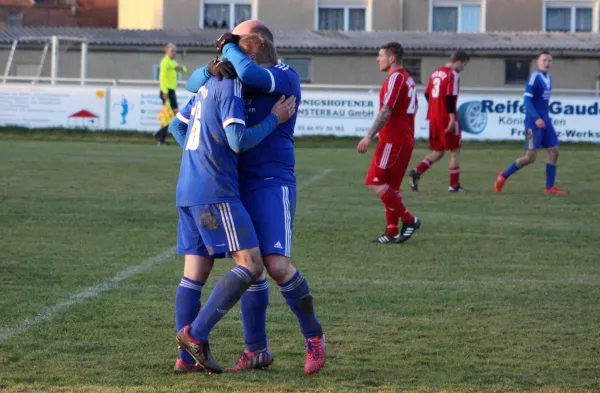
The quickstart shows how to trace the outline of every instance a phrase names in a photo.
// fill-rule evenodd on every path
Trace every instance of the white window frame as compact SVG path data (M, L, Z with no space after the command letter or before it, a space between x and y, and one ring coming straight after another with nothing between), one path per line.
M433 11L436 6L445 7L454 7L458 8L457 32L461 34L461 24L462 6L471 6L476 5L480 6L480 11L481 9L479 32L480 33L486 32L487 10L487 0L429 0L429 32L433 32Z
M316 0L315 25L314 29L319 31L319 11L322 9L343 9L343 31L347 32L350 31L349 27L349 22L350 20L349 15L351 9L361 9L365 10L365 31L369 32L372 31L372 13L370 9L371 4L370 3L365 6L357 5L324 5L322 6L318 4L318 0Z
M200 4L199 27L203 29L205 28L204 23L204 6L208 4L209 5L229 5L229 19L230 29L234 29L235 15L235 5L251 5L251 19L258 19L258 13L257 0L199 0Z
M569 8L571 11L571 33L575 33L576 27L576 8L592 8L592 32L596 33L599 32L600 2L599 0L544 0L542 5L543 31L547 31L547 8Z

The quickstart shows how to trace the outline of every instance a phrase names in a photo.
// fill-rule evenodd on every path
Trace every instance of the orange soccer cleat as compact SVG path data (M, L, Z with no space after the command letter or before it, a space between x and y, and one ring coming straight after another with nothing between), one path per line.
M305 346L306 351L305 366L304 371L306 375L313 375L318 373L325 366L326 355L325 334L320 337L313 337L306 339Z
M502 190L505 183L507 179L503 177L503 172L499 172L497 175L496 182L495 180L494 187L496 193L500 193Z
M241 355L236 365L232 368L228 368L227 371L234 372L238 372L246 370L250 370L255 369L260 370L268 368L273 362L273 358L270 352L266 349L261 351L253 352L247 349L241 354Z
M213 357L211 353L208 341L200 340L195 340L189 333L190 326L187 325L177 333L176 338L180 347L184 349L196 360L196 364L210 374L215 373L221 373L222 370Z
M561 190L554 186L550 188L545 188L544 191L545 194L566 195L568 194L568 192Z
M181 358L177 358L174 368L174 373L177 374L183 374L201 372L205 372L205 369L201 366L194 362L195 363L187 363Z

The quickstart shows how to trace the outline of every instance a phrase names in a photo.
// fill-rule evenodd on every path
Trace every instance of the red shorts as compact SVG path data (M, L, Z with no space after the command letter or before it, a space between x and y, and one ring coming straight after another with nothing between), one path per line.
M457 149L461 147L461 130L459 122L457 120L455 127L450 133L445 133L448 123L430 121L429 140L429 148L433 151L443 151Z
M413 146L409 145L386 143L379 142L376 147L365 180L365 185L388 185L393 189L398 190L410 162Z

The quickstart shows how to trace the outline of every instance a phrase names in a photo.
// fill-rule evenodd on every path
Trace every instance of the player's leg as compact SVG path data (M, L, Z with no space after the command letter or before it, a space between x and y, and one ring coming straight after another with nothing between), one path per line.
M537 150L542 146L542 130L537 128L527 128L525 132L525 154L512 163L503 171L498 173L494 185L496 193L500 193L502 190L507 179L519 170L535 161L537 157Z
M315 374L325 365L325 341L321 341L322 329L312 306L312 297L306 281L290 262L289 258L291 250L293 226L296 201L295 187L281 186L283 187L267 187L242 194L242 199L252 218L257 234L266 269L271 277L277 282L286 301L297 317L306 340L311 342L306 346L312 350L307 353L305 368L306 374ZM251 368L263 368L272 363L272 357L266 347L266 310L269 293L265 289L263 298L260 291L253 293L249 289L242 297L241 308L247 349L233 369L235 371Z
M460 164L461 142L461 131L459 123L457 121L454 130L450 133L445 133L445 149L450 150L449 169L449 192L463 192L466 190L460 186Z
M391 157L391 162L395 163L397 156L397 149L394 149L395 155L392 157L389 151L391 144L378 142L369 167L365 180L365 185L373 192L381 198L381 194L388 188L387 183L388 183L386 167ZM398 224L400 218L397 211L391 210L384 201L386 225L386 229L384 233L372 242L383 244L391 243L398 232ZM386 162L382 162L383 157L387 157Z
M464 188L461 187L460 182L460 148L450 150L449 167L449 192L463 192Z
M543 147L546 147L548 155L546 166L546 183L544 191L546 194L567 195L566 191L561 190L555 186L555 182L557 171L557 162L559 154L559 143L557 134L550 119L546 120L547 127L544 131L544 135L542 143Z
M412 215L404 205L401 192L389 193L388 189L389 195L385 196L386 200L386 207L398 215L403 225L394 239L394 243L399 244L404 242L411 238L415 231L419 229L421 225L420 219ZM389 168L387 177L388 181L388 186L393 190L399 190L412 156L413 146L405 145L401 145L398 157L393 167Z
M157 131L153 133L154 138L158 141L159 147L160 145L160 140L162 136L164 130L167 130L168 133L168 126L164 126L166 127L162 127ZM159 96L161 100L163 105L165 104L166 100L161 90L159 93ZM168 100L168 95L167 98Z
M213 254L218 254L230 252L235 262L236 266L222 277L217 283L205 305L193 322L178 333L178 341L194 358L201 365L209 372L221 372L220 368L211 355L208 340L209 335L212 329L229 310L238 302L242 295L263 272L264 268L258 245L258 241L250 218L240 201L235 202L198 206L194 207L193 214L200 226L199 230L207 249Z
M265 274L262 274L242 296L240 303L246 348L233 368L227 369L234 372L251 369L264 369L272 364L273 358L268 349L268 345L266 329L266 313L269 301L269 291ZM282 238L271 241L265 241L265 228L269 229L273 224L269 222L269 217L265 217L274 207L269 205L270 200L265 200L270 194L270 188L247 191L242 190L241 195L242 202L251 218L259 240L259 244L262 253L262 247L275 248L280 250L284 249L285 242L281 242Z
M178 208L179 216L177 242L177 252L185 257L184 272L176 293L175 305L176 327L177 332L194 321L201 308L201 292L215 261L210 257L203 243L194 218L189 208ZM195 361L186 350L180 348L180 353L174 368L174 373L185 373L203 371L202 368L196 366Z
M414 168L409 172L409 183L411 190L417 192L420 178L426 171L430 169L433 164L439 161L444 157L445 151L443 140L443 130L432 122L430 122L429 145L430 153Z
M325 365L326 355L325 340L322 327L316 315L308 282L301 273L290 262L294 216L296 204L296 188L284 186L280 188L273 187L261 190L260 197L262 213L257 221L259 239L264 258L266 270L278 285L282 295L291 310L296 316L305 340L305 374L312 375L318 373Z
M372 163L369 173L374 172L379 181L375 182L373 176L368 176L365 182L368 186L370 190L377 194L383 203L386 209L386 220L388 220L386 233L374 241L380 243L388 243L393 242L398 236L398 222L402 221L404 229L407 226L420 225L418 220L404 207L402 196L399 192L399 188L411 157L413 147L406 145L398 145L392 147L389 157L394 159L389 161L385 168L375 162L375 166L372 161ZM394 222L389 222L391 214L395 215Z

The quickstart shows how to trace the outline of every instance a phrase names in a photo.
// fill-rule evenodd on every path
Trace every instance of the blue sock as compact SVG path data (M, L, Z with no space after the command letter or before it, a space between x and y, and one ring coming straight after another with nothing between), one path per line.
M201 293L204 283L199 281L192 280L183 276L177 290L175 303L176 323L177 333L184 327L192 323L199 313L201 306ZM186 350L180 349L180 357L187 363L195 363L195 361Z
M553 187L555 183L555 181L557 170L556 164L547 163L546 166L546 188L549 189Z
M503 171L502 176L506 179L516 172L520 169L517 165L516 161L515 161Z
M269 300L269 294L267 280L265 279L254 283L243 295L241 299L241 310L246 348L251 351L255 352L267 348L266 317L266 312Z
M243 294L255 280L253 274L247 269L238 265L228 272L218 281L205 305L190 326L190 333L193 338L197 340L208 340L209 333L216 324L239 300Z
M303 334L305 338L320 336L323 334L321 325L316 317L313 305L313 298L309 289L308 283L298 270L295 275L287 282L280 286L281 291L288 305L297 317Z

